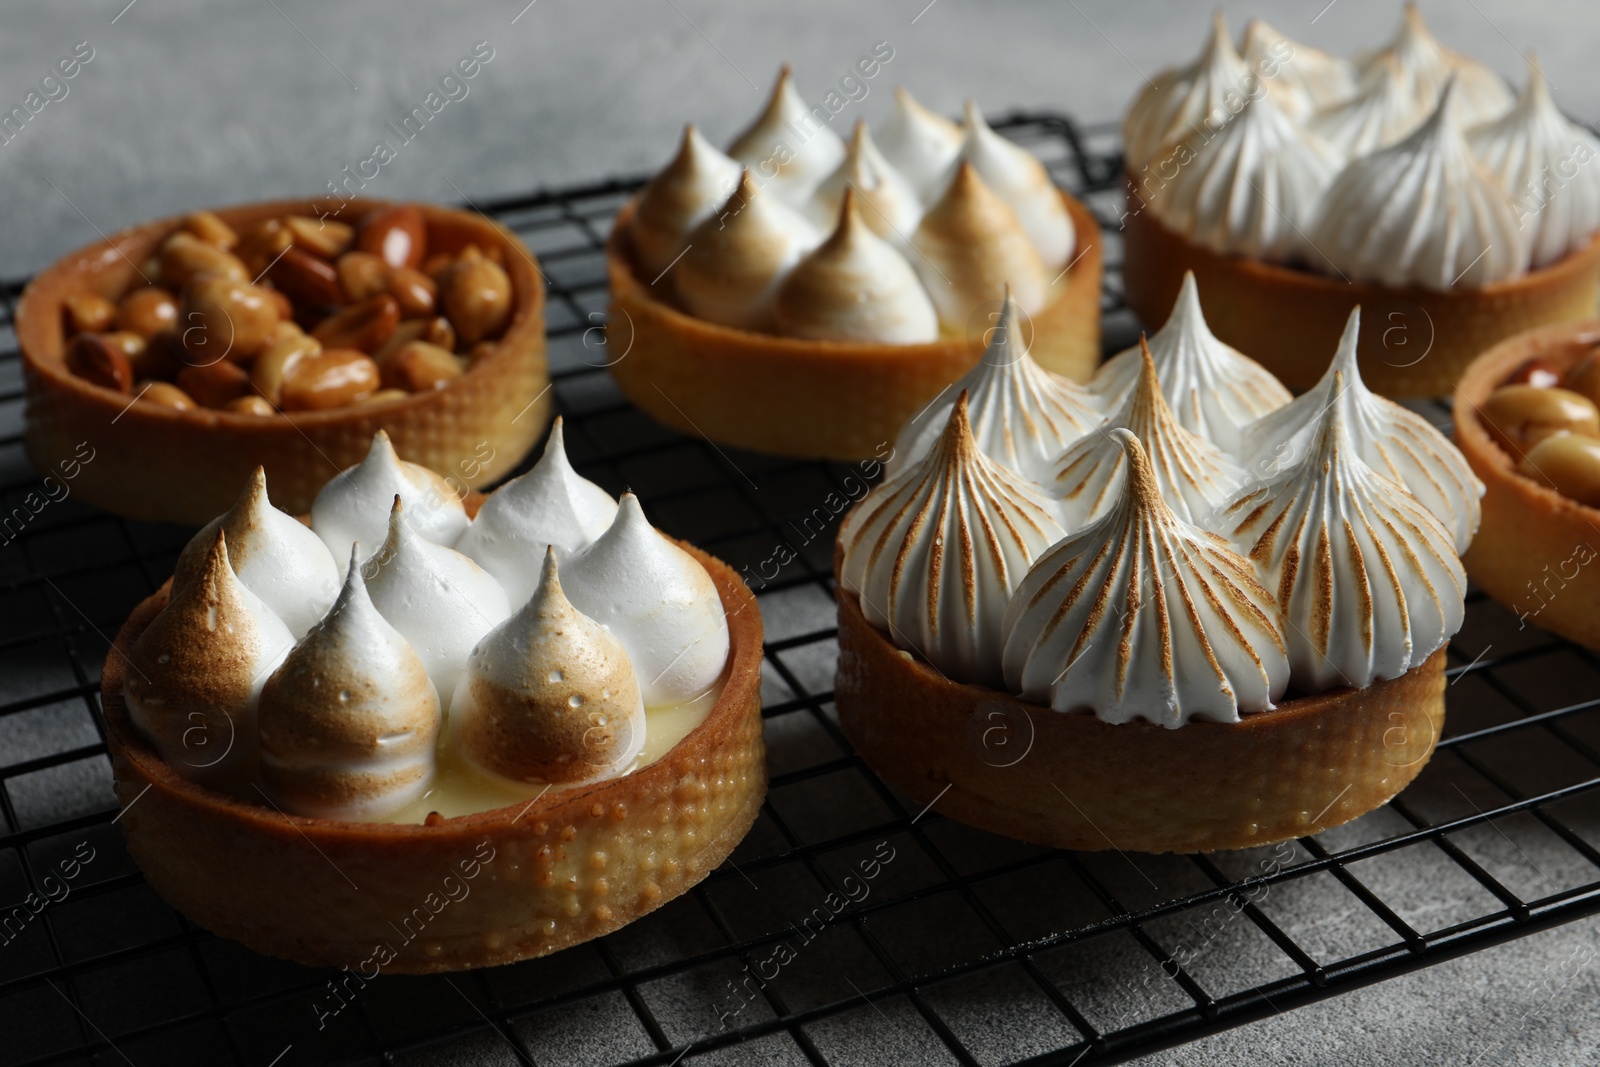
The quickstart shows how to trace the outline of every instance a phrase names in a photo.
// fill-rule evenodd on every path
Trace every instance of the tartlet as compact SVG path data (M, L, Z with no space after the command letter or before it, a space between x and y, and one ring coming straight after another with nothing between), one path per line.
M512 286L512 316L504 331L461 376L442 387L374 406L262 416L201 408L176 410L89 383L69 371L64 362L64 303L70 295L87 292L113 299L138 280L137 268L183 220L176 218L144 223L70 254L34 278L19 301L16 324L27 386L26 447L35 467L48 470L87 451L94 460L81 463L73 491L89 504L132 518L199 524L224 511L256 465L265 466L279 504L295 512L306 511L318 489L338 471L360 459L376 430L386 430L404 457L443 472L465 487L487 486L513 469L543 433L551 412L545 349L542 279L531 256L512 233L485 216L421 204L431 247L451 253L471 244L499 250ZM213 213L236 230L271 218L305 212L304 202L282 201L222 208ZM346 204L352 219L386 205L382 201L354 200Z

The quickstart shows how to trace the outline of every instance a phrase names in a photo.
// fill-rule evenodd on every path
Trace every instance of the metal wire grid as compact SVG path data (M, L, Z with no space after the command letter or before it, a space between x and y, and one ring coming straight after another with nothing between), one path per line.
M0 548L0 897L0 924L31 891L52 900L38 915L0 930L0 1063L679 1063L755 1058L776 1063L918 1062L931 1064L1117 1062L1600 911L1600 659L1528 626L1476 593L1453 648L1447 733L1420 780L1383 812L1276 849L1193 857L1057 853L990 836L921 809L871 774L839 732L830 702L834 657L830 528L818 536L816 518L853 468L744 454L663 430L623 401L602 367L622 355L603 334L605 233L632 180L547 192L485 206L533 247L548 278L554 388L576 466L609 489L635 488L656 523L728 560L753 579L768 627L763 698L772 766L771 792L755 828L731 859L685 897L615 934L543 960L448 978L379 977L319 1029L331 973L266 959L186 923L148 889L121 844L97 704L99 669L116 626L167 574L189 530L123 521L48 494L20 451L22 387L11 318L20 285L5 290L0 358L0 500L35 515ZM1136 325L1120 303L1116 225L1120 162L1114 131L1033 113L1001 123L1096 209L1108 233L1107 349L1128 343ZM765 582L779 545L796 557Z

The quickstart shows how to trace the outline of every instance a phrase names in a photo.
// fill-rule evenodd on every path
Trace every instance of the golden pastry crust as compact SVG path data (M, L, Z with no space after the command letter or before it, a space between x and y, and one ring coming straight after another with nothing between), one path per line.
M985 687L955 683L895 646L865 619L853 594L838 590L839 654L835 699L841 726L862 757L883 779L953 818L1009 837L1064 849L1187 853L1252 847L1311 834L1349 821L1389 801L1417 776L1433 751L1444 722L1445 648L1396 680L1283 701L1274 711L1246 716L1237 725L1192 721L1175 730L1142 721L1115 726L1083 713L1060 713Z
M1485 400L1526 360L1540 356L1566 372L1600 342L1600 320L1571 325L1557 325L1527 332L1503 341L1473 361L1464 374L1454 398L1455 441L1478 477L1486 484L1480 528L1463 559L1468 575L1491 596L1513 610L1524 621L1587 646L1600 649L1600 545L1600 510L1583 505L1517 472L1517 459L1503 450L1492 440L1478 413Z
M765 794L767 779L760 707L761 619L753 595L727 564L684 544L712 576L727 614L731 647L723 691L705 722L658 761L625 777L538 798L529 803L418 825L357 823L284 815L263 802L249 803L200 787L172 771L131 724L122 695L127 649L167 602L168 586L138 605L121 630L103 671L102 696L109 747L129 850L153 887L189 920L259 951L315 966L344 966L360 973L429 973L496 965L547 954L615 930L687 891L726 858L753 823Z
M659 298L637 271L628 237L636 201L629 201L618 214L606 249L611 290L610 343L616 351L610 370L629 399L660 422L681 431L742 448L800 457L855 460L871 457L945 387L971 369L984 349L978 336L907 346L803 340L734 329L697 319ZM1032 317L1031 355L1045 368L1079 380L1087 379L1099 362L1099 302L1104 253L1098 226L1084 205L1062 192L1079 239L1075 258L1052 303Z
M1124 281L1127 305L1152 330L1168 317L1186 271L1194 271L1209 327L1218 338L1258 361L1296 393L1314 386L1326 369L1352 307L1361 305L1360 371L1371 389L1389 397L1449 395L1470 361L1489 346L1530 327L1592 318L1600 291L1600 233L1582 249L1548 267L1480 288L1442 291L1374 285L1214 252L1166 228L1149 208L1126 217Z
M181 411L90 384L66 369L63 303L73 293L90 292L114 299L139 279L135 269L182 220L175 218L146 222L70 254L33 279L18 304L16 327L27 389L26 448L35 468L50 473L76 456L80 465L71 492L93 505L131 518L201 524L226 510L257 464L265 466L274 504L296 514L308 510L316 491L338 471L361 461L377 429L387 430L401 458L444 473L465 486L489 485L512 470L543 433L551 413L543 316L543 281L530 254L510 231L484 216L423 204L431 251L457 251L468 243L501 248L513 291L513 318L492 351L461 376L441 388L380 405L264 417L200 407ZM236 230L267 218L307 213L306 201L280 201L218 209L215 213ZM356 219L382 201L352 200L344 217Z

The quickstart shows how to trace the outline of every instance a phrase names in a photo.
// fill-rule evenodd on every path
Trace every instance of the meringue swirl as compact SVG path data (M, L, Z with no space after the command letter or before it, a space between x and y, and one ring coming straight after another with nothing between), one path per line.
M937 199L938 186L948 175L949 169L962 150L963 133L957 125L925 108L904 87L896 86L894 92L894 107L889 118L880 127L875 138L884 158L911 183L925 203Z
M737 138L727 154L747 168L760 186L771 189L779 198L796 207L805 203L817 186L839 165L845 154L843 142L829 125L832 115L824 107L808 108L793 84L791 67L782 65L771 95L761 115Z
M965 103L966 134L960 156L968 162L991 190L1015 212L1024 231L1047 267L1060 268L1072 257L1076 244L1074 225L1059 192L1044 166L1033 154L995 133L972 100Z
M923 208L917 190L888 161L873 142L863 119L857 122L844 161L820 186L808 206L809 218L819 229L830 230L838 223L845 194L853 191L862 218L874 233L898 247L907 247L921 217Z
M396 494L405 502L412 530L436 544L453 545L470 523L456 488L429 468L400 460L385 430L378 430L362 463L337 473L314 497L310 514L312 530L321 537L341 569L347 565L353 543L381 544L387 533L389 512Z
M690 233L726 202L740 179L742 168L738 163L715 148L691 124L686 126L679 150L671 162L645 186L638 199L632 222L632 239L639 262L648 277L655 278L667 270L684 249Z
M1214 128L1232 113L1227 101L1259 91L1258 83L1229 38L1224 14L1220 8L1215 11L1211 31L1200 55L1188 66L1163 70L1142 90L1131 107L1124 124L1125 161L1129 171L1137 173L1160 154L1165 146L1188 139L1205 126Z
M750 170L746 170L729 201L691 233L687 248L676 267L676 289L685 307L695 316L714 323L748 329L766 329L771 323L772 299L788 272L819 240L814 228L800 213L754 182Z

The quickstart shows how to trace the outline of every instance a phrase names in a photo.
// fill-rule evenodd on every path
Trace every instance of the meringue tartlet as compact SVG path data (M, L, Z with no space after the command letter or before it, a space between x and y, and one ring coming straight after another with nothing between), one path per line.
M689 126L673 161L618 212L608 244L611 342L619 353L609 369L631 401L668 426L738 447L797 456L855 460L873 454L903 423L976 362L1008 286L1027 320L1036 357L1047 370L1082 379L1099 359L1099 294L1103 256L1098 229L1087 209L1054 185L1039 160L992 130L969 102L962 127L936 116L898 89L894 113L875 135L859 122L847 143L807 108L784 68L765 111L725 156Z
M1478 527L1480 486L1460 454L1421 418L1366 389L1356 361L1359 312L1353 313L1327 374L1295 400L1271 375L1209 332L1192 275L1162 331L1106 364L1086 386L1044 387L1008 312L977 369L955 385L956 401L905 428L891 472L846 517L835 549L840 652L835 698L842 728L874 770L918 800L986 829L1061 848L1190 851L1248 847L1317 832L1384 804L1421 771L1443 726L1445 647L1463 620L1466 577L1459 556Z
M482 215L430 205L351 200L341 220L308 218L304 201L256 203L145 223L73 252L33 278L18 304L16 326L27 390L25 447L40 470L93 449L72 489L88 503L131 518L198 525L225 511L255 466L264 466L279 505L302 514L325 481L361 458L374 432L385 430L403 456L445 473L466 489L491 484L515 468L544 432L550 417L541 274L529 252L509 230ZM493 330L478 338L486 305L475 304L471 279L443 288L419 267L448 271L448 260L477 254L492 278ZM139 358L121 357L111 377L85 378L68 327L85 337L132 342ZM237 281L234 304L212 300L176 305L153 281L180 292L184 274L199 266ZM269 310L285 342L258 354L245 344L251 324L236 320L241 306ZM367 268L364 282L343 280L326 256L341 245L388 236L383 252L347 252L338 258ZM353 285L383 282L385 271L404 272L406 304L381 291L352 303ZM86 335L85 306L115 310L117 333ZM302 411L279 392L286 386L305 393ZM177 370L192 395L166 381ZM157 297L149 307L123 295ZM221 235L208 244L190 231ZM458 288L469 306L452 303ZM351 402L321 408L340 396Z
M136 609L119 634L101 684L108 738L130 851L156 890L193 921L260 951L315 965L415 973L494 965L554 951L613 930L685 891L725 858L753 822L767 785L759 706L761 623L752 595L727 566L654 530L631 493L618 502L567 464L559 419L539 464L492 496L458 498L435 472L399 460L381 433L364 462L343 472L317 495L308 527L272 507L260 469L233 508L201 531L182 555L173 579Z
M1466 364L1487 346L1532 326L1591 317L1600 291L1600 172L1588 164L1600 155L1600 139L1560 113L1536 61L1519 96L1485 65L1446 49L1429 33L1414 5L1407 5L1400 32L1387 47L1347 61L1289 41L1259 20L1247 26L1243 56L1230 40L1220 12L1201 55L1189 66L1164 70L1136 100L1125 119L1128 202L1124 219L1126 296L1143 322L1159 322L1186 272L1193 272L1207 293L1208 316L1218 336L1258 360L1293 390L1309 388L1322 372L1304 353L1332 348L1352 307L1363 306L1362 373L1371 387L1388 396L1445 395L1453 388Z

